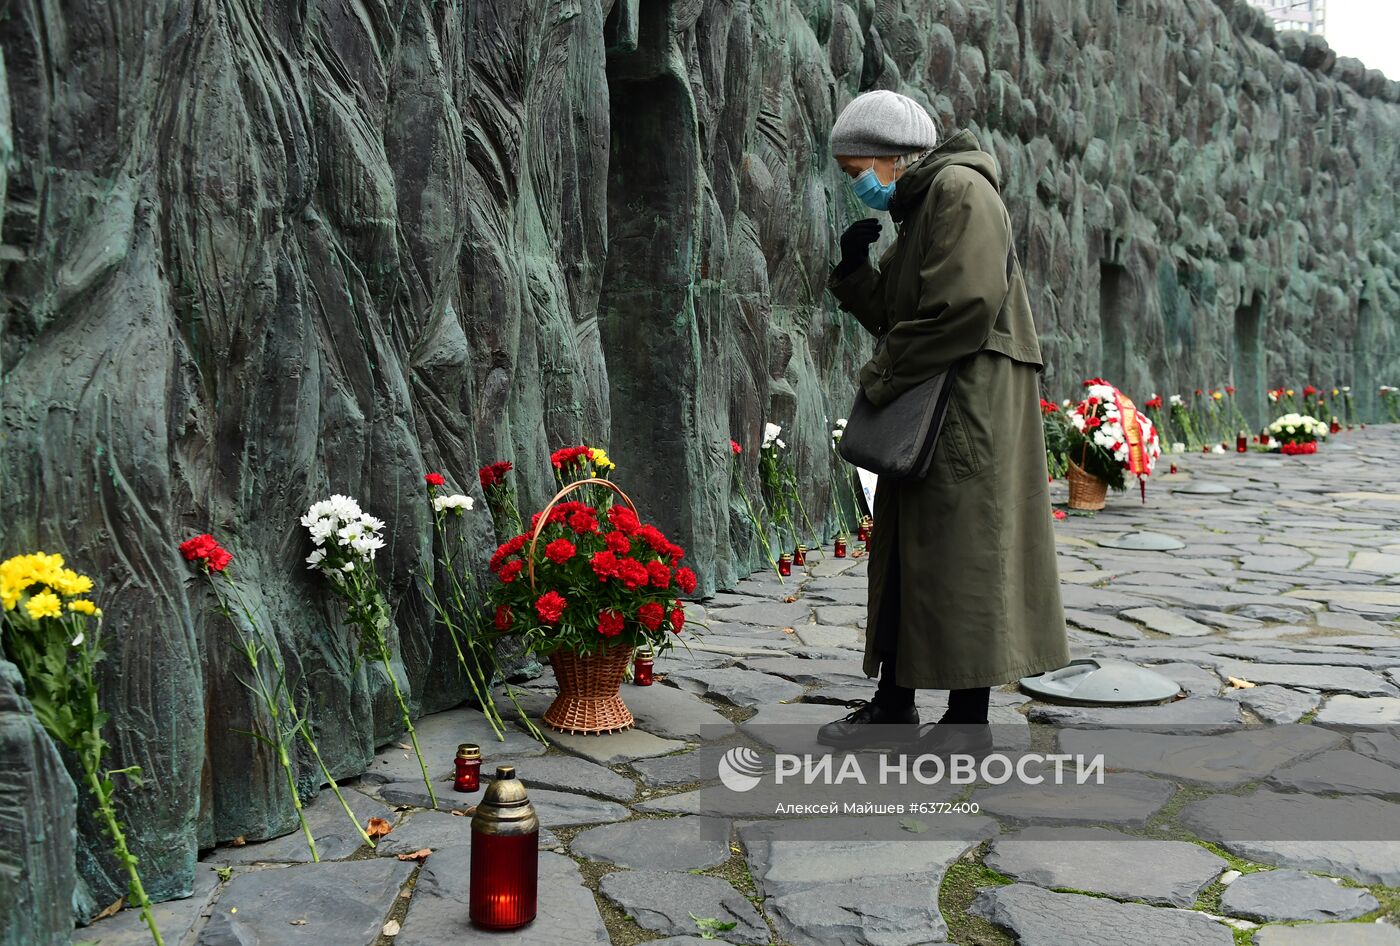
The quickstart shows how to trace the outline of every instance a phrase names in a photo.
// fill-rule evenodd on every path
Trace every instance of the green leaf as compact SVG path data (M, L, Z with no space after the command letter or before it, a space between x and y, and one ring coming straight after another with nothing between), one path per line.
M233 872L233 867L217 867L213 869L218 876L221 882L227 882L231 879Z
M733 930L737 925L737 921L722 921L715 918L700 918L692 912L688 914L695 923L702 939L717 939L716 933Z

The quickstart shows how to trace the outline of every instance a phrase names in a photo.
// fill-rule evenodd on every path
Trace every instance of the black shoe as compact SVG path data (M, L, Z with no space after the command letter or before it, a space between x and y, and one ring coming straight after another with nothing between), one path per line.
M818 744L835 748L853 748L891 743L902 743L914 740L918 734L919 715L916 707L889 709L874 701L855 700L845 705L854 710L842 719L823 725L819 730L817 738Z
M924 729L920 734L914 748L918 754L935 755L945 759L953 755L970 755L979 761L991 753L994 747L990 724L973 724L937 723Z

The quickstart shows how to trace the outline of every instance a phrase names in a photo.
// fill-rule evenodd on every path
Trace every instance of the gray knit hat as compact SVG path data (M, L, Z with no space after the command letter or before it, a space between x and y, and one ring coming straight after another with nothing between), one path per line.
M910 98L888 90L875 90L862 94L851 101L839 115L831 132L830 145L834 156L893 156L936 148L938 131L924 107Z

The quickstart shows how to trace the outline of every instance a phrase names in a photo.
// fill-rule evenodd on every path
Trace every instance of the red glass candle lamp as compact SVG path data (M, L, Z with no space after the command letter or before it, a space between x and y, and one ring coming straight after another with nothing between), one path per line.
M1170 468L1170 474L1175 475L1178 471L1177 465L1175 463L1171 463Z
M1342 426L1338 418L1334 416L1331 421L1330 427L1330 431L1333 435L1341 432Z
M648 647L643 647L637 651L634 661L633 683L638 686L651 686L654 682L654 652Z
M1236 443L1236 451L1242 454L1248 452L1248 437L1243 431L1237 436Z
M472 819L469 913L471 922L478 927L493 930L518 929L534 920L537 910L539 821L522 782L516 778L514 766L499 766Z
M847 557L847 539L843 536L839 536L835 539L834 548L834 558L843 558Z
M793 561L792 556L788 553L782 553L778 562L778 569L780 576L786 577L791 575Z
M806 566L807 546L799 544L797 545L793 555L793 565L798 566Z
M860 542L868 542L871 534L873 522L869 516L864 516L859 524L857 537Z
M454 791L466 793L478 791L480 786L481 754L479 747L474 744L461 744L458 748L455 760L456 773L454 783Z
M1209 445L1203 445L1202 450L1203 454L1209 454L1211 449Z

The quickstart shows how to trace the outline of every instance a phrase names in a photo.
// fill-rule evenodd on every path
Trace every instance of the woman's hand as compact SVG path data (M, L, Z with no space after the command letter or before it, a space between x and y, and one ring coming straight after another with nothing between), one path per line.
M840 245L842 256L834 275L841 277L855 271L868 259L870 247L879 237L882 226L878 218L864 218L853 223L845 230L840 238Z

